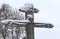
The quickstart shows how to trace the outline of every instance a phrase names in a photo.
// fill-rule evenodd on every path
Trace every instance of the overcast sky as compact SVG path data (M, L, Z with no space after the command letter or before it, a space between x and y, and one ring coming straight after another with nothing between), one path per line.
M35 39L60 39L60 30L59 32L60 28L60 17L59 19L60 15L60 0L0 0L0 5L4 3L6 3L10 5L14 8L20 9L19 8L23 6L24 6L25 3L33 3L35 5L33 6L37 8L41 11L39 13L35 14L35 21L38 22L43 22L48 23L46 22L51 23L54 25L54 28L50 29L44 28L35 28Z

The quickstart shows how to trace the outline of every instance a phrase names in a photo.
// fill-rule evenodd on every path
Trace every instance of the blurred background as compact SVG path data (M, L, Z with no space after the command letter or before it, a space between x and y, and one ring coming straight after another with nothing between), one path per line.
M50 23L54 25L54 28L50 29L46 28L36 28L36 26L34 30L35 32L35 39L60 39L60 30L59 32L60 28L60 17L59 19L60 15L60 0L0 0L0 6L4 3L8 4L14 8L18 9L23 6L24 6L25 3L32 3L33 4L35 8L39 9L39 12L35 14L34 15L35 19L34 20L35 22L44 23Z

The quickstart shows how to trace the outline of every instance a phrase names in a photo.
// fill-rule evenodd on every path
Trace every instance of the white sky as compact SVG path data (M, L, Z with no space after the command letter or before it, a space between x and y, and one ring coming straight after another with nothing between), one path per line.
M46 22L51 23L55 26L54 27L53 29L39 28L35 28L35 39L60 39L60 30L59 32L60 28L60 17L59 19L60 15L60 0L0 0L0 5L4 3L8 3L9 4L13 7L15 8L19 8L23 6L24 6L25 3L33 3L35 5L33 6L37 8L41 11L39 13L35 14L35 21L38 22L43 22L48 23Z

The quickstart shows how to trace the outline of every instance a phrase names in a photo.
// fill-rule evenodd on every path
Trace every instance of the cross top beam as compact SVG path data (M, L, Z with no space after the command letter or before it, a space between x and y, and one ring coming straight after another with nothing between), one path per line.
M33 22L34 20L34 13L38 13L40 11L32 6L34 5L32 4L29 3L25 4L25 7L20 8L19 11L24 12L25 12L25 19L29 19L29 21Z
M27 12L25 13L29 12L32 13L30 12L34 13L38 13L39 11L39 10L33 7L33 4L27 3L26 2L25 6L20 8L19 11L23 12Z

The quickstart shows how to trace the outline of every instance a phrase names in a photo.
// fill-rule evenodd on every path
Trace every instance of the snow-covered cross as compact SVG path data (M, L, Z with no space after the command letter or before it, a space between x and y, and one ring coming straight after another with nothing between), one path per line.
M25 19L27 19L31 22L26 25L27 38L28 39L34 39L34 27L38 27L47 28L53 28L53 25L48 23L40 23L34 22L34 13L38 13L40 11L32 6L34 5L32 4L28 3L24 5L26 6L19 9L21 12L25 12Z

